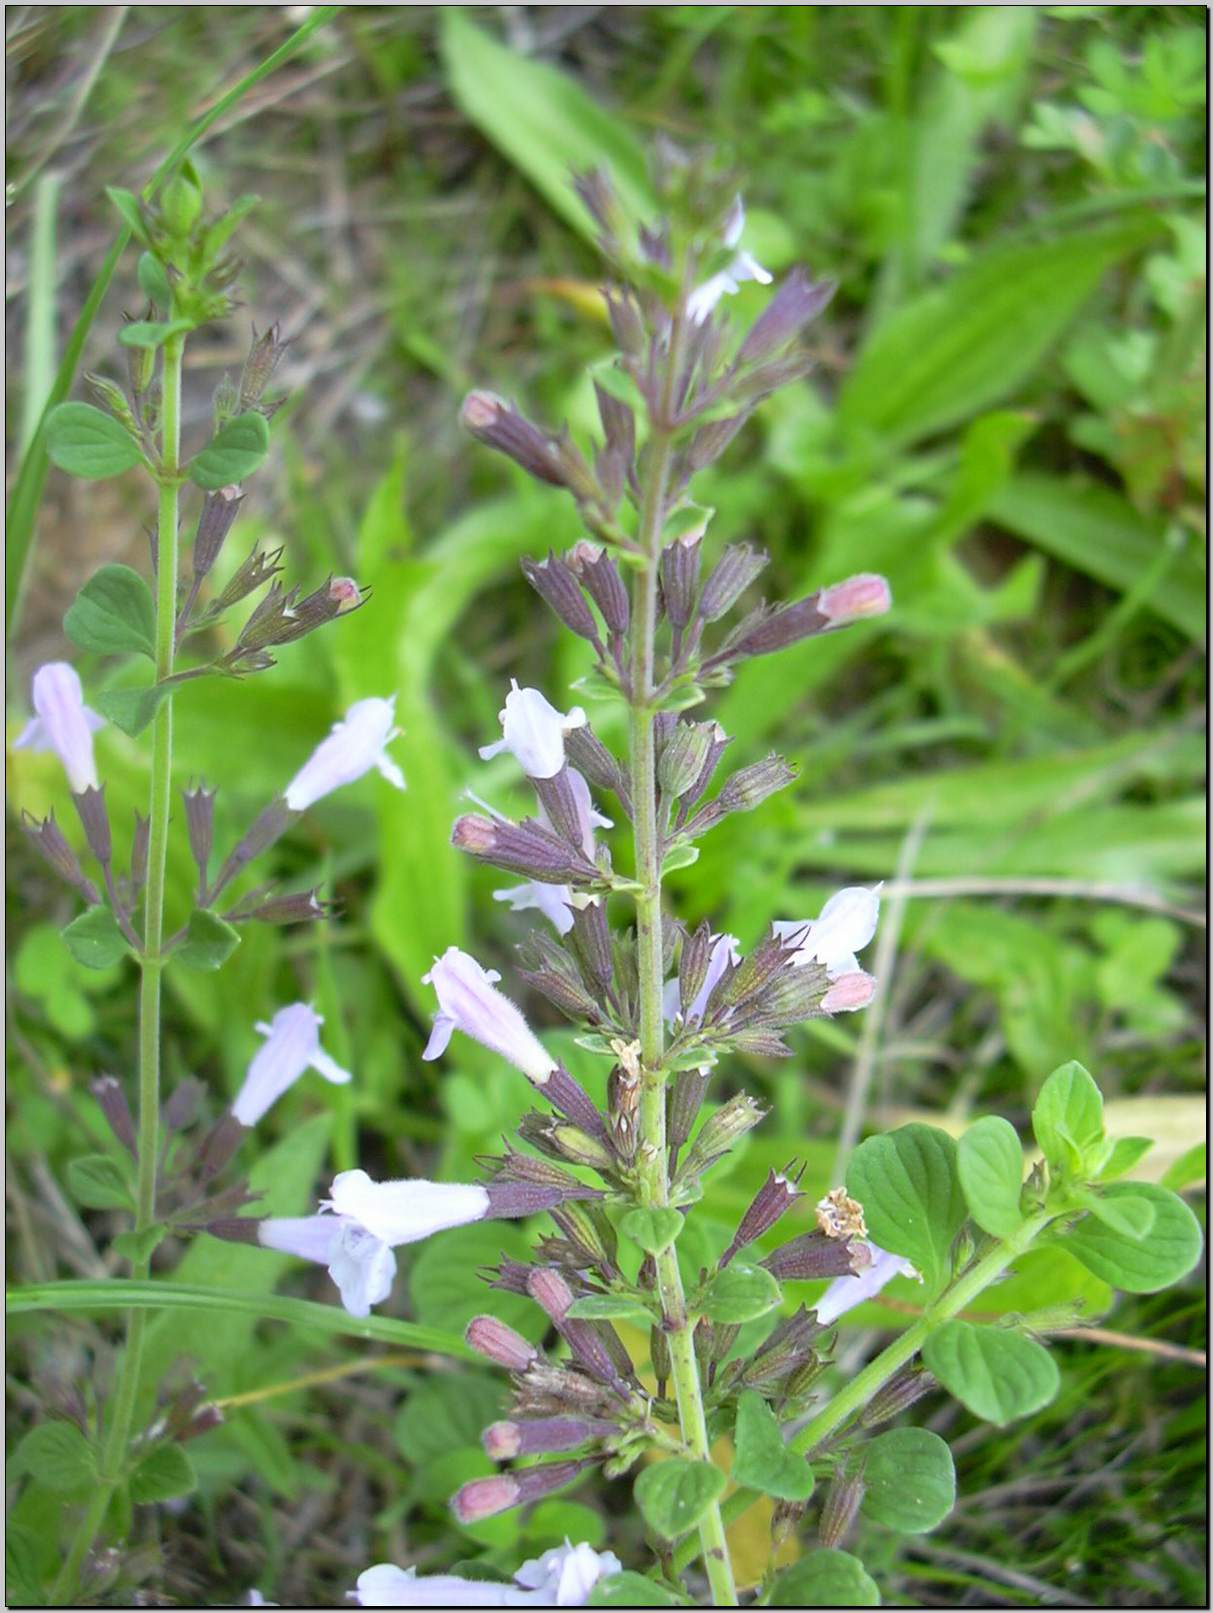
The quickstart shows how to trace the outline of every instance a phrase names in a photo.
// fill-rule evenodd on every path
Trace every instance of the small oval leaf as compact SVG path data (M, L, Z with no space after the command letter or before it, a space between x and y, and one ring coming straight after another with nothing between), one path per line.
M155 660L155 608L148 585L130 566L109 564L102 567L84 584L64 617L64 631L79 647L105 654L139 653Z
M871 1239L882 1249L909 1259L922 1275L929 1291L936 1290L949 1272L953 1239L967 1216L958 1170L956 1143L947 1133L918 1122L867 1139L856 1149L846 1173L847 1192L861 1203Z
M879 1435L865 1447L863 1512L876 1522L903 1533L922 1533L934 1528L948 1515L954 1505L956 1489L954 1463L947 1443L935 1433L922 1428L900 1427Z
M776 1579L769 1600L769 1606L799 1608L816 1608L878 1606L881 1602L879 1589L860 1561L849 1553L835 1548L819 1548L808 1553Z
M213 439L191 462L188 468L189 478L199 487L211 491L239 483L259 465L267 454L269 445L269 429L264 417L252 410L234 417L224 424Z
M990 1116L977 1121L959 1140L957 1162L961 1184L971 1217L985 1232L1004 1239L1016 1232L1023 1221L1019 1203L1023 1182L1023 1151L1013 1126L1002 1117Z
M1089 1215L1060 1240L1062 1246L1095 1275L1127 1292L1153 1293L1183 1278L1199 1261L1202 1248L1202 1235L1199 1223L1188 1205L1169 1189L1146 1182L1110 1183L1100 1191L1105 1208L1123 1197L1147 1200L1153 1207L1154 1221L1147 1235L1140 1240L1129 1237Z
M722 1492L726 1482L724 1474L711 1463L671 1459L647 1467L635 1481L635 1497L646 1522L662 1539L673 1540L693 1528Z
M128 947L114 916L108 908L97 906L88 909L65 927L61 933L70 953L77 962L90 969L105 969L117 962L127 953Z
M951 1319L929 1335L922 1349L924 1362L940 1383L975 1415L1000 1426L1039 1409L1055 1398L1060 1382L1056 1363L1046 1348L1034 1340L1005 1329Z
M101 410L85 403L70 402L57 405L48 418L46 432L47 451L51 462L68 473L84 479L106 479L117 475L142 462L141 448L121 423Z
M770 1272L755 1264L738 1260L717 1274L706 1287L699 1301L699 1308L710 1321L724 1325L741 1324L765 1315L780 1303L781 1295L779 1285Z

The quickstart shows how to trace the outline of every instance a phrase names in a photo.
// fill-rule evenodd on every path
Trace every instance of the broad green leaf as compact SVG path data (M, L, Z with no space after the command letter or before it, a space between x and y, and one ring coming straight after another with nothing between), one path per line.
M52 463L72 475L89 480L109 479L141 463L142 453L138 444L121 424L110 415L91 405L73 402L61 404L53 410L47 421L46 432L47 452Z
M1176 1192L1204 1180L1207 1172L1207 1145L1205 1141L1201 1141L1185 1152L1168 1168L1160 1180L1162 1186Z
M993 497L988 513L999 524L1082 573L1121 591L1128 591L1151 566L1165 540L1166 521L1140 514L1120 492L1080 476L1065 478L1038 471L1022 471ZM1148 608L1201 644L1207 635L1206 588L1197 546L1190 542L1185 553L1179 555L1148 599Z
M191 1493L198 1484L192 1463L186 1452L179 1444L169 1443L158 1446L140 1461L131 1477L131 1497L138 1504L161 1502Z
M640 147L617 112L599 107L571 77L548 65L530 60L496 41L455 6L442 12L441 44L443 60L452 95L464 113L536 187L559 215L592 242L600 231L574 190L573 175L598 167L606 168L626 212L637 222L651 222L655 208Z
M96 906L88 909L65 927L61 933L66 946L77 962L91 969L107 969L127 954L128 947L114 916L108 908Z
M999 1238L1009 1237L1017 1230L1022 1220L1019 1204L1023 1181L1023 1152L1014 1127L1001 1117L989 1116L978 1121L965 1132L958 1142L957 1164L960 1181L971 1217L985 1231Z
M1050 1404L1057 1392L1060 1380L1057 1365L1047 1349L1037 1341L1006 1329L951 1320L934 1330L925 1341L922 1353L924 1362L945 1389L962 1402L974 1415L1001 1426Z
M483 1431L499 1415L505 1388L504 1382L485 1374L435 1374L421 1378L410 1392L394 1423L395 1438L400 1451L413 1466L423 1465L456 1445L476 1446Z
M1153 1202L1143 1195L1130 1192L1107 1196L1098 1191L1083 1191L1076 1197L1094 1218L1114 1232L1135 1242L1139 1242L1149 1234L1155 1220L1155 1212Z
M1121 1176L1131 1169L1154 1145L1153 1138L1132 1136L1115 1139L1108 1157L1099 1172L1100 1181L1109 1181Z
M631 1298L626 1295L606 1294L588 1294L575 1299L567 1314L576 1319L617 1320L635 1320L648 1324L654 1320L652 1312L638 1299Z
M687 1605L684 1600L645 1576L633 1571L626 1570L599 1580L591 1590L587 1605L591 1607L651 1607Z
M174 959L193 968L211 970L219 969L240 943L241 938L237 929L218 915L206 909L195 909L188 920L186 939L172 954Z
M269 447L269 429L265 417L255 411L248 411L227 421L187 467L189 479L201 488L212 491L241 482L264 461Z
M17 1447L13 1458L17 1471L28 1471L35 1480L56 1493L66 1494L81 1493L96 1481L96 1461L94 1451L75 1424L65 1421L43 1423L29 1432Z
M882 1605L879 1589L860 1561L850 1553L834 1548L819 1548L806 1553L796 1564L780 1573L772 1588L768 1605L778 1607L817 1608L872 1606Z
M867 343L844 386L839 405L842 423L851 430L872 431L902 446L934 434L1011 396L1021 387L1097 285L1106 269L1149 242L1160 226L1150 218L1141 216L1051 241L994 247L943 285L921 294L883 322Z
M682 1230L685 1218L678 1210L638 1208L627 1212L619 1221L619 1230L647 1253L656 1255L674 1242Z
M898 1427L877 1436L864 1447L862 1510L865 1515L889 1528L905 1533L922 1533L934 1528L951 1512L956 1494L955 1473L951 1452L945 1441L930 1430L912 1427Z
M130 567L118 563L101 567L84 585L64 617L64 631L81 648L102 653L139 653L155 660L155 610L150 591L144 579Z
M715 1275L708 1283L699 1301L703 1313L713 1322L726 1325L745 1323L764 1315L780 1304L781 1294L778 1282L764 1267L742 1260L737 1260Z
M194 327L190 321L182 319L170 321L135 321L122 326L117 338L121 344L130 347L153 349L160 347L172 337L190 332Z
M648 1526L663 1539L674 1540L696 1525L708 1509L720 1496L726 1483L724 1474L712 1463L675 1458L658 1462L645 1468L636 1480L634 1491L637 1503Z
M949 1274L951 1244L965 1218L966 1209L957 1168L957 1144L947 1133L917 1122L863 1141L852 1157L846 1176L847 1192L863 1205L867 1228L876 1245L911 1260L932 1292Z
M92 1154L72 1160L67 1165L67 1184L77 1203L88 1208L106 1209L113 1208L130 1209L134 1202L127 1171L116 1157L103 1154Z
M1202 1237L1200 1225L1190 1208L1175 1194L1160 1185L1138 1182L1110 1183L1100 1190L1105 1207L1121 1200L1144 1199L1154 1207L1154 1221L1147 1235L1139 1240L1122 1234L1090 1214L1062 1238L1062 1246L1098 1277L1123 1290L1136 1293L1153 1293L1174 1283L1191 1271L1201 1257Z
M171 683L159 683L144 688L107 690L98 695L94 702L99 712L131 737L137 737L150 723L163 699L172 692Z
M1081 1175L1093 1165L1104 1136L1102 1096L1094 1080L1081 1064L1071 1060L1054 1071L1042 1085L1032 1112L1033 1132L1050 1167L1074 1175Z
M785 1501L800 1502L807 1500L814 1489L814 1473L804 1456L786 1446L779 1423L773 1411L755 1390L745 1390L739 1398L734 1433L735 1454L731 1476L736 1484Z

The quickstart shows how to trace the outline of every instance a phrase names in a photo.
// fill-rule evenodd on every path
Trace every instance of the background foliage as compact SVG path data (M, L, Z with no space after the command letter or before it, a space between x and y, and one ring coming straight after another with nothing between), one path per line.
M811 381L763 407L710 482L713 539L756 538L788 595L866 568L889 574L897 607L886 621L744 667L720 712L741 762L775 745L804 764L800 787L718 832L672 884L682 912L753 941L770 918L807 916L840 883L886 879L881 1006L860 1025L807 1024L793 1061L745 1070L776 1115L708 1196L724 1236L768 1166L804 1157L811 1191L839 1180L838 1132L922 1115L947 1126L993 1108L1022 1122L1043 1075L1069 1057L1088 1063L1109 1095L1109 1130L1165 1138L1136 1172L1202 1191L1203 998L1204 402L1204 11L1182 7L347 8L222 116L195 155L213 195L263 197L243 232L248 317L292 334L272 463L241 515L242 533L287 543L296 574L352 573L375 594L358 618L286 651L270 676L177 695L179 778L219 784L219 838L236 836L352 698L396 691L408 794L368 781L322 804L274 855L286 880L332 880L342 913L324 927L250 933L223 974L172 973L167 1068L232 1094L255 1044L252 1022L298 996L314 1000L353 1088L293 1092L248 1145L248 1164L273 1213L300 1213L331 1168L464 1177L529 1098L466 1040L442 1066L419 1062L431 1005L419 974L451 942L507 970L522 922L490 900L499 877L457 859L446 838L464 787L512 808L510 770L477 762L510 675L561 698L589 666L586 647L557 635L517 571L517 558L576 538L575 515L460 437L456 407L473 380L587 430L593 402L585 369L609 351L588 230L567 166L602 160L643 208L646 146L656 132L716 146L742 176L755 254L777 273L799 260L839 281ZM228 1420L192 1445L201 1489L184 1510L139 1513L131 1568L173 1599L229 1600L251 1583L281 1602L339 1598L361 1566L392 1556L434 1568L488 1549L510 1565L568 1535L639 1553L626 1484L489 1520L456 1541L444 1502L458 1482L490 1467L477 1442L502 1386L455 1361L230 1310L156 1320L146 1399L185 1349ZM959 1506L939 1535L897 1536L861 1520L862 1557L891 1601L1170 1605L1203 1599L1202 1296L1197 1278L1154 1299L1122 1299L1103 1325L1139 1345L1061 1344L1062 1394L1037 1417L994 1431L937 1395L924 1418L957 1453ZM9 429L23 447L116 227L104 184L141 185L195 117L282 42L307 8L23 8L9 10ZM126 1072L134 1039L132 978L76 966L54 933L74 910L14 829L14 808L73 817L53 757L11 756L8 988L10 1281L105 1277L114 1217L73 1202L65 1159L109 1145L85 1084L98 1071ZM36 663L65 652L62 611L100 559L148 566L136 485L80 486L52 472L38 518L10 680L11 737ZM12 1434L109 1377L111 1318L15 1318L10 1365ZM474 1269L523 1244L516 1227L456 1231L418 1249L387 1312L454 1333L483 1302ZM204 1240L156 1257L182 1284L334 1302L325 1278L281 1257ZM247 319L195 342L186 382L186 441L204 436L211 390L244 351ZM1058 1255L1033 1256L998 1300L1019 1310L1109 1291ZM63 1497L16 1462L15 1554L53 1554ZM109 728L98 753L118 833L146 794L146 749ZM113 368L121 310L140 306L128 255L86 338L83 369ZM912 1284L847 1317L843 1365L914 1306ZM191 870L183 834L170 851L170 915L187 907ZM742 1524L738 1569L762 1572L766 1522ZM557 1027L543 1027L577 1073L601 1075ZM535 1333L535 1308L503 1295L502 1314Z

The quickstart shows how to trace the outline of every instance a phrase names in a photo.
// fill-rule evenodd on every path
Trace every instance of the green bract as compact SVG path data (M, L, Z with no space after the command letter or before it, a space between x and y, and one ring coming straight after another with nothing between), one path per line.
M1102 1097L1093 1079L1082 1065L1072 1061L1056 1069L1042 1086L1032 1113L1033 1130L1041 1150L1050 1166L1065 1175L1078 1176L1098 1168L1100 1147L1104 1137Z

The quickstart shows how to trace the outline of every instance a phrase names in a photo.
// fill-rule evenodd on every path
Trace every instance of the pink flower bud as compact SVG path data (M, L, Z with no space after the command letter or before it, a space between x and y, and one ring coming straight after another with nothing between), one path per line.
M835 625L843 625L854 620L886 614L893 603L888 581L879 574L859 574L821 591L817 608Z
M465 1340L471 1347L491 1361L513 1372L522 1373L539 1358L539 1351L516 1331L497 1318L489 1315L478 1315L470 1321L465 1332Z
M352 578L343 576L331 579L328 585L328 596L337 607L339 613L354 609L361 603L362 595L358 583Z
M460 1523L467 1525L495 1515L516 1505L520 1498L518 1483L507 1474L466 1482L452 1498L451 1507Z
M876 986L874 977L861 970L844 974L831 984L822 1001L822 1010L828 1014L844 1011L854 1011L867 1006L873 998Z

